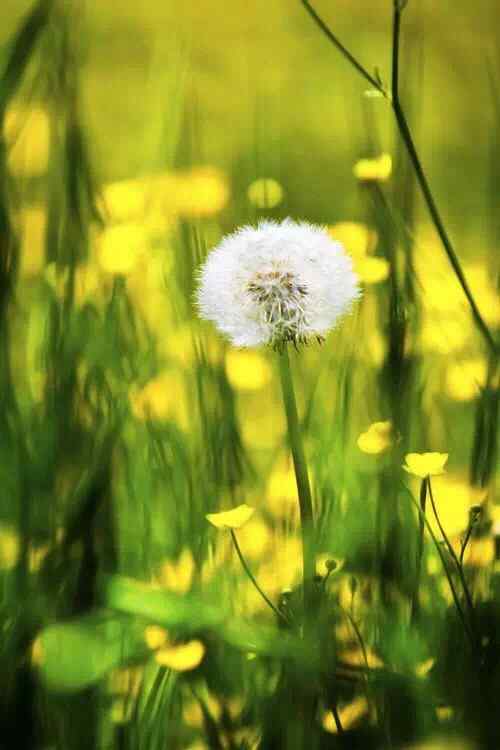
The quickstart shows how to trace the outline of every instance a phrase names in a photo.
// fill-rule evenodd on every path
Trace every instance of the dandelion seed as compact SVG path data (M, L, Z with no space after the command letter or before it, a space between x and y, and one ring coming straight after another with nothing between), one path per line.
M353 270L352 262L341 244L332 240L325 228L287 219L281 223L263 221L256 227L246 226L225 238L210 254L201 270L197 301L202 318L213 321L235 346L248 347L269 344L279 350L289 343L304 344L313 339L321 340L360 295L357 277Z

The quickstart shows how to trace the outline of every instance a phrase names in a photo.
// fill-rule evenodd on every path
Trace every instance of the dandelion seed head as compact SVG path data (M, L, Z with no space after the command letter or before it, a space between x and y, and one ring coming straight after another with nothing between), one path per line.
M333 240L324 227L287 219L280 223L269 221L260 222L257 227L245 226L223 239L219 245L211 251L201 270L197 295L197 304L202 317L213 322L236 346L249 347L270 344L278 350L288 343L303 344L314 338L322 340L326 334L351 307L360 292L351 260L340 243Z

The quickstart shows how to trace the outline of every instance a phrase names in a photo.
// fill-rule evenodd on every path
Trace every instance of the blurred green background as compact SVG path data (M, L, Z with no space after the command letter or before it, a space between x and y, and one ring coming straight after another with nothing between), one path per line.
M434 658L439 628L431 618L443 616L451 597L434 551L426 546L422 607L428 609L429 643L401 642L413 572L417 523L400 482L418 492L419 482L401 471L406 452L449 452L447 473L435 479L435 492L446 532L458 546L474 503L485 511L466 558L474 590L487 596L494 572L497 487L498 363L490 359L422 202L388 103L372 91L315 27L299 2L167 3L57 2L2 109L2 248L7 307L2 309L2 421L0 475L6 491L0 518L0 562L5 640L1 658L9 680L2 717L17 717L27 694L50 747L143 747L161 747L166 736L174 747L203 747L211 724L204 713L185 719L194 698L180 676L168 684L158 655L165 633L152 630L144 641L145 624L167 626L176 637L204 634L198 599L172 622L144 604L133 587L117 608L146 619L127 625L127 648L110 625L91 620L75 631L49 631L52 624L114 608L101 589L110 574L134 577L156 590L203 596L203 602L268 625L274 619L243 574L228 537L209 528L205 515L245 502L258 509L238 538L263 588L276 602L282 589L300 582L297 500L279 392L275 352L234 350L197 317L193 302L197 269L211 247L240 224L289 216L324 224L352 255L365 290L358 307L321 347L312 346L293 358L318 523L319 572L329 556L339 563L331 593L346 605L353 601L352 576L359 582L364 635L376 658L395 667ZM410 2L404 12L401 61L402 97L423 164L468 281L486 323L498 340L500 124L499 7L492 2ZM212 643L191 685L216 724L224 713L229 747L252 747L269 696L262 686L273 670L253 659L250 636L237 644L224 629L220 638L245 656L242 663ZM390 82L391 3L335 1L316 6L347 47L386 83ZM0 11L0 61L3 70L16 48L15 34L33 3L5 0ZM347 728L369 712L357 695L343 696ZM73 716L93 730L86 744L72 733ZM394 630L381 628L388 601L394 604ZM167 702L173 719L166 727L157 719ZM356 650L343 629L338 648ZM384 613L369 619L373 595ZM324 732L337 731L325 712ZM78 688L87 697L59 697ZM18 747L38 747L28 735Z

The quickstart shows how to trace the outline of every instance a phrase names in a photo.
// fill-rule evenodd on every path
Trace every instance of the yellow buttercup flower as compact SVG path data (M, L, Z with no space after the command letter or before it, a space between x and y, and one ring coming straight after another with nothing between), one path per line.
M389 154L385 153L378 157L362 159L358 160L354 166L353 171L355 177L362 182L385 181L390 177L392 170L392 159Z
M168 638L168 634L166 630L160 626L150 625L145 628L144 634L144 638L147 645L151 650L155 650L163 646L167 643Z
M209 522L217 528L226 529L237 529L243 526L250 518L253 514L255 509L245 504L243 504L229 511L207 514L206 517Z
M97 260L100 267L106 272L125 275L131 273L137 266L141 258L147 251L149 240L148 236L141 224L132 222L117 224L105 229L98 241Z
M392 423L389 421L376 422L371 425L366 432L362 433L359 437L357 443L359 449L366 453L375 455L383 452L390 448L392 444Z
M355 260L354 267L361 281L367 284L374 284L382 282L388 278L390 271L390 264L385 258L375 257L366 257Z
M183 644L162 648L155 653L155 659L158 664L179 672L189 671L195 669L202 662L205 652L205 645L200 641L195 639Z
M487 374L487 364L485 360L481 358L474 358L463 361L450 364L446 373L446 390L449 396L458 401L466 401L471 400L478 396L481 388L485 386Z
M443 474L445 471L444 467L448 459L449 454L433 452L425 453L410 453L405 456L405 463L402 468L410 474L422 478Z
M38 107L28 108L20 108L10 109L5 117L4 132L8 150L8 167L16 177L34 177L44 174L48 166L50 139L50 124L47 112L43 109Z
M271 368L268 362L261 353L251 350L250 351L230 349L226 355L225 361L228 380L233 387L237 389L250 391L259 390L268 384L271 378L272 374Z
M374 250L377 244L378 238L377 231L360 222L342 221L328 227L328 232L331 238L341 243L347 251L354 259L363 258Z
M250 202L258 208L263 209L271 209L278 205L282 202L284 193L282 187L279 182L272 178L261 178L252 182L247 189L247 196Z
M184 548L177 561L166 560L161 566L158 577L159 583L166 588L177 593L184 593L190 589L195 571L195 563L191 552L188 548Z

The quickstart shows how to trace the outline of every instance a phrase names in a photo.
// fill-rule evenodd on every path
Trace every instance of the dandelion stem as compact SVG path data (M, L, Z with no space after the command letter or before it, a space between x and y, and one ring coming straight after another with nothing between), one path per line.
M312 500L300 427L288 351L286 345L279 355L281 384L288 428L288 435L293 459L299 502L303 555L303 576L305 620L311 617L313 610L313 601L314 597L313 584L315 569L315 562L313 540L314 535Z
M254 586L264 600L274 612L279 619L284 620L288 625L288 621L284 616L274 605L261 588L252 573L245 560L240 547L234 530L230 529L232 540L238 556L243 568Z
M493 354L498 355L499 347L484 320L475 301L462 269L453 245L446 231L415 146L413 138L399 96L399 63L401 20L402 12L405 4L398 0L394 0L392 42L392 77L391 90L389 94L378 79L370 75L364 67L337 38L330 29L306 0L300 0L305 8L321 30L332 43L362 76L378 91L391 102L400 135L404 143L417 178L422 193L430 215L449 261L469 304L473 318L487 345Z

